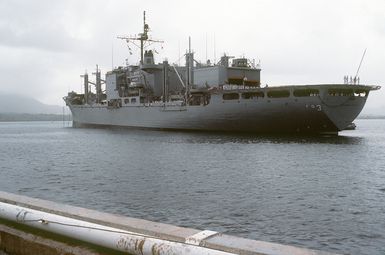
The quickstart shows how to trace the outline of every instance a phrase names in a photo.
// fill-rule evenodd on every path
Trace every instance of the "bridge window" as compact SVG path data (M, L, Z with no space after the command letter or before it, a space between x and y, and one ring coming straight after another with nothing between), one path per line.
M223 100L238 100L239 98L239 94L237 93L225 93L227 94L223 94Z
M319 90L317 89L295 89L293 93L295 97L306 97L315 96L319 96Z
M355 96L358 97L366 97L368 95L368 91L364 90L355 90L354 93Z
M290 91L288 90L272 90L267 92L267 96L270 98L280 98L289 97L290 95Z
M264 92L260 91L258 92L248 92L242 93L242 98L245 99L261 98L265 97L264 96Z
M328 92L329 95L332 96L353 96L354 94L353 89L329 89Z

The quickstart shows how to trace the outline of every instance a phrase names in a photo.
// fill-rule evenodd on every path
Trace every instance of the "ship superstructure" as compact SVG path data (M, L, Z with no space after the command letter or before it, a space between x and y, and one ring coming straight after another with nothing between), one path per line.
M217 64L208 63L202 64L196 61L190 47L185 56L185 66L172 65L166 61L156 64L153 51L145 48L146 42L157 42L148 37L149 27L144 18L143 32L136 37L119 37L128 41L140 41L140 64L115 68L107 73L102 81L99 68L95 69L96 81L91 83L87 74L83 75L84 81L84 94L71 92L64 98L72 113L74 126L118 126L140 128L220 131L271 133L331 133L335 134L344 129L358 116L366 101L370 91L381 88L377 86L342 84L301 85L261 87L260 65L246 58L236 58L224 55ZM95 85L95 92L90 92L89 85ZM105 91L101 90L105 83Z

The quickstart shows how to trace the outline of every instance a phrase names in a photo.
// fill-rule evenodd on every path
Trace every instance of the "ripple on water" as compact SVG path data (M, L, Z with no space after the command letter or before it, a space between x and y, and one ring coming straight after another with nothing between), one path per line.
M232 134L194 133L124 130L62 128L62 123L16 123L0 124L0 166L1 172L0 189L8 191L94 209L194 228L215 230L244 237L295 245L340 253L361 254L384 254L385 204L384 188L385 150L385 121L372 122L359 120L357 124L360 130L346 133L338 137L311 137L263 136Z

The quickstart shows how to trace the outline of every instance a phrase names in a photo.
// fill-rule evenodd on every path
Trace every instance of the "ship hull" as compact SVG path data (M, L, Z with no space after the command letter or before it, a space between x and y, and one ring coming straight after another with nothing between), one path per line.
M110 108L104 105L69 105L73 115L74 127L95 126L114 126L138 128L181 130L214 131L260 133L284 133L293 134L300 133L323 134L336 134L347 127L360 113L368 97L344 96L331 96L322 91L320 95L316 96L302 97L272 98L265 97L261 98L229 100L224 100L221 93L213 94L208 105L187 106L175 104L163 105L127 105L117 108Z

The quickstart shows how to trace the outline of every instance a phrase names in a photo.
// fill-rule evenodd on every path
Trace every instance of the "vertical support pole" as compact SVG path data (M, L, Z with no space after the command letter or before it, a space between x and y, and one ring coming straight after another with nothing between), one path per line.
M189 84L192 85L194 84L194 76L193 72L194 64L194 54L191 50L191 37L189 37L189 75L190 81L189 79Z
M191 85L194 83L193 73L194 63L194 59L193 55L194 55L191 50L191 37L189 37L189 50L187 54L186 52L186 103L187 103L190 92Z
M99 67L98 69L98 65L96 65L96 97L97 95L96 100L96 102L99 103L101 102L101 73Z
M168 61L163 61L163 103L168 102L168 96L169 92L168 83Z
M189 53L186 53L186 62L185 66L186 70L186 83L185 94L186 104L188 104L189 93L190 83L190 79L189 74L190 76L189 67L190 63L189 59L190 55Z
M89 81L88 80L88 75L86 72L83 76L84 80L84 101L85 99L84 103L87 104L88 104L88 99L89 89L88 85Z

